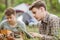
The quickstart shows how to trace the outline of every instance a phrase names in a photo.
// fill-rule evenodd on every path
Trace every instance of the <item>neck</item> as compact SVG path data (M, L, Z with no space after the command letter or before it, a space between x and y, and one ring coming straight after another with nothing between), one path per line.
M43 14L42 20L46 17L47 13L47 11L44 11Z

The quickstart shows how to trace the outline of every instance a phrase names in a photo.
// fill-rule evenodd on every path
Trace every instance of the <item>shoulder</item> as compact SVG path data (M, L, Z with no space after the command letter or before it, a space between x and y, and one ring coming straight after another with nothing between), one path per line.
M24 24L20 21L17 21L17 24L19 27L23 27Z
M2 20L0 24L1 25L6 24L7 20Z
M50 14L49 18L49 22L52 23L57 24L55 23L59 24L59 17L55 15L51 14Z
M17 24L22 27L26 27L25 23L22 21L18 21L17 19Z
M50 20L59 20L59 17L53 14L50 14L49 17Z

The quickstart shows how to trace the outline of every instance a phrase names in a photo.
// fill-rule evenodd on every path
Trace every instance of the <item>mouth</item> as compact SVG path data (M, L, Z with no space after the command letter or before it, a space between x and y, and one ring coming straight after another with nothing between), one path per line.
M37 20L39 19L35 17Z
M37 18L36 18L39 22L41 19Z

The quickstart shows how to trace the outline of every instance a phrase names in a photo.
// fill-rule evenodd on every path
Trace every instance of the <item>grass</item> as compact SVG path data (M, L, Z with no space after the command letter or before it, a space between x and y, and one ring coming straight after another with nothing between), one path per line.
M50 11L50 13L51 13L59 17L60 17L60 12L52 11L54 12Z
M4 14L3 12L0 12L0 22Z
M39 30L38 32L39 28L35 26L36 27L31 27L27 26L27 31L30 32L37 32L38 34ZM39 38L34 38L32 39L27 39L30 40L39 40Z

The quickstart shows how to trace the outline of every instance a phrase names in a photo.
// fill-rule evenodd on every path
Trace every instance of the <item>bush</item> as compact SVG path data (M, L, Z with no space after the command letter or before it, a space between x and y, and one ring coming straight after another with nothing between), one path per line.
M33 4L31 3L35 0L15 0L15 2L14 6L18 5L19 4L24 3Z
M5 9L5 5L4 4L0 4L0 11L4 11Z
M60 4L56 6L56 10L60 12Z

